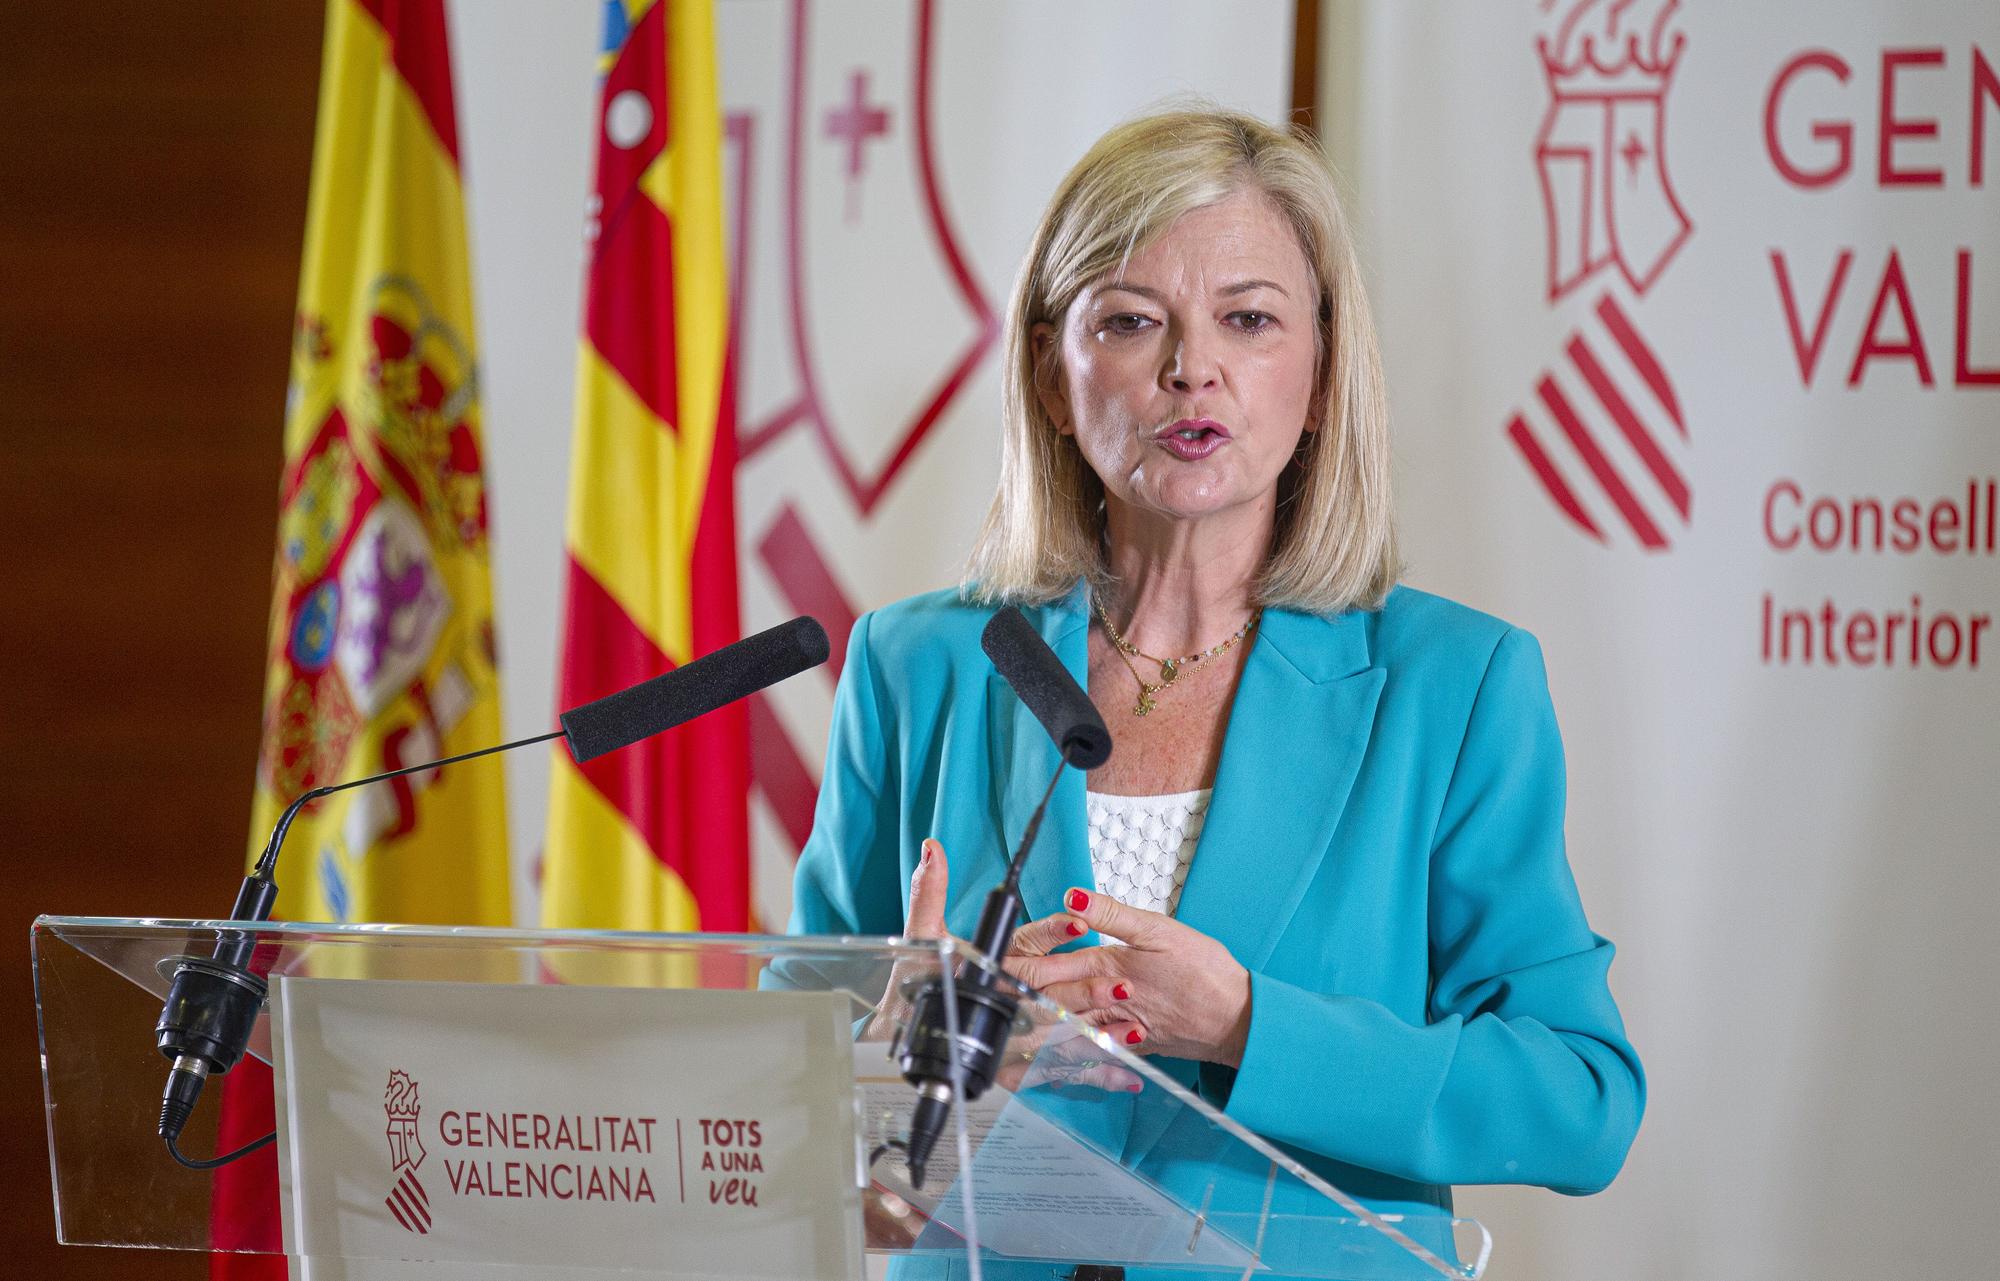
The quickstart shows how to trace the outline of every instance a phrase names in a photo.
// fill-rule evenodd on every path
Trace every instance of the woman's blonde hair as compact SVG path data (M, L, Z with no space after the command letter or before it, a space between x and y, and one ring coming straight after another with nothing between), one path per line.
M1008 307L1003 368L1003 448L998 491L968 561L962 587L968 599L984 603L1045 603L1068 595L1080 577L1101 591L1112 581L1103 553L1103 486L1071 438L1060 433L1037 395L1038 360L1059 360L1055 343L1038 359L1031 334L1039 323L1061 328L1068 308L1088 283L1117 268L1183 215L1248 190L1264 194L1292 225L1318 285L1316 391L1309 420L1318 422L1281 476L1274 542L1254 594L1261 605L1325 614L1379 605L1399 574L1392 519L1386 401L1374 329L1351 238L1329 166L1312 140L1231 110L1188 109L1153 114L1119 125L1103 136L1062 180L1040 222Z

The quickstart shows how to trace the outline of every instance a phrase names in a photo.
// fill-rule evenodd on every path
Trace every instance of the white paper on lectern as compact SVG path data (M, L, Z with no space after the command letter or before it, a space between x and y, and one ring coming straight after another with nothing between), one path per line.
M499 1262L532 1269L626 1268L671 1277L813 1276L858 1279L864 1274L847 1001L840 993L674 990L287 978L272 987L272 1016L282 1218L286 1253L311 1257L313 1278L400 1276L397 1259L433 1264Z
M965 1110L966 1138L978 1174L974 1184L978 1239L983 1249L1005 1256L1083 1260L1096 1258L1207 1266L1239 1272L1253 1261L1252 1253L1207 1224L1197 1231L1197 1215L1122 1163L1089 1147L996 1084ZM873 1167L874 1181L937 1223L962 1235L964 1216L956 1133L947 1129L927 1167L926 1193L910 1187L901 1163L887 1156ZM911 1091L888 1058L885 1042L856 1042L853 1047L854 1074L862 1095L863 1140L869 1150L908 1127ZM1106 1106L1127 1101L1123 1094L1106 1093Z

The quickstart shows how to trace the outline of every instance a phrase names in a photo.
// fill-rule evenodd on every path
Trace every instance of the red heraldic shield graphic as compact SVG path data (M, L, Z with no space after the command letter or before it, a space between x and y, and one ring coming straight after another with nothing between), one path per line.
M746 176L734 195L737 297L750 276L782 280L782 370L764 369L747 385L741 455L747 461L796 432L808 432L826 461L832 501L864 525L880 518L884 501L998 344L998 315L954 221L938 131L939 9L933 0L860 0L834 7L793 0L786 12L787 73L767 107L732 113L728 129L742 175L750 174L767 145L780 153L780 181L765 206ZM797 504L786 503L754 538L756 570L787 609L820 617L833 643L825 677L836 680L857 609L834 571L837 557L814 537ZM817 785L809 760L768 697L750 699L754 782L794 855L810 832ZM746 251L755 223L777 222L779 259L767 266Z
M1693 229L1674 192L1665 162L1664 103L1685 39L1679 32L1668 42L1664 25L1675 4L1662 7L1649 32L1623 29L1624 5L1612 5L1611 28L1600 41L1598 32L1576 30L1595 0L1582 0L1565 17L1554 43L1542 38L1537 44L1551 99L1535 148L1548 228L1548 299L1556 302L1608 264L1614 264L1636 293L1645 294Z
M398 1177L384 1203L397 1222L408 1231L419 1234L428 1233L432 1220L428 1198L416 1174L427 1155L417 1130L421 1110L417 1083L405 1072L394 1069L390 1074L385 1092L386 1136L391 1162L391 1172Z
M994 345L998 320L949 216L933 127L935 20L933 0L884 0L816 10L797 0L792 9L784 219L792 353L800 391L797 399L745 433L745 458L795 426L811 424L848 496L864 516L871 512Z
M1612 519L1649 551L1667 548L1671 529L1690 523L1693 496L1676 455L1687 437L1678 398L1656 356L1609 293L1598 300L1592 323L1573 332L1565 344L1565 360L1544 370L1536 381L1534 407L1512 414L1505 433L1563 515L1594 540L1605 543L1608 520L1591 515L1593 507L1608 503Z
M1614 292L1619 279L1637 296L1649 291L1693 232L1673 189L1665 162L1665 99L1686 38L1668 27L1680 0L1656 0L1648 7L1631 0L1575 0L1536 46L1552 99L1534 144L1547 232L1547 302L1556 304L1612 266L1617 270L1563 346L1562 357L1540 371L1528 406L1509 413L1503 432L1553 505L1578 531L1603 544L1623 529L1646 551L1664 551L1693 516L1685 456L1689 434L1681 403L1660 357Z

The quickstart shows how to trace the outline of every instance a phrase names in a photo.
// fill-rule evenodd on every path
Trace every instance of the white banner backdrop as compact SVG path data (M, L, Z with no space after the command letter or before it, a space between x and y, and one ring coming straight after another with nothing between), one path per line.
M1989 1L1468 0L1453 5L1337 4L1330 13L1328 113L1360 219L1390 380L1410 581L1508 617L1541 636L1570 756L1570 854L1595 925L1622 948L1611 978L1650 1074L1650 1110L1624 1175L1607 1193L1581 1202L1519 1189L1467 1192L1460 1203L1496 1231L1495 1278L1864 1278L1975 1275L1989 1269L1989 1199L2000 1172L1991 937L2000 895L2000 581L1993 530L2000 427L2000 8Z
M1290 93L1292 5L1270 1L1225 10L1187 0L1165 5L984 4L889 0L820 5L797 0L733 0L720 6L737 325L741 326L739 526L746 631L810 612L829 626L835 658L821 674L787 683L753 704L755 911L764 928L781 929L789 913L792 862L808 831L846 632L857 612L953 582L993 490L998 460L999 332L1008 294L1036 220L1060 176L1109 125L1173 95L1192 93L1281 119Z
M952 582L993 489L998 453L997 323L1036 218L1060 176L1110 124L1175 96L1193 94L1279 120L1290 103L1292 0L1213 5L1204 0L1129 0L1081 5L1062 0L719 0L733 279L742 344L738 521L745 630L810 611L834 631L834 666L786 685L757 709L756 912L765 928L781 929L789 911L791 864L809 821L847 622L859 611ZM452 7L485 381L490 495L508 730L520 736L546 729L553 711L563 518L600 6L507 0L463 0ZM546 760L527 751L509 757L510 827L518 841L517 916L534 920L533 865L546 807Z

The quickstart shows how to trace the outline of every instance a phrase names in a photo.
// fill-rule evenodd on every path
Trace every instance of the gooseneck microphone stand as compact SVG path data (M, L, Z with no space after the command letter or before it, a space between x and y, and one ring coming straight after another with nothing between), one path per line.
M192 1170L211 1170L235 1161L276 1140L275 1131L229 1153L204 1160L187 1157L178 1148L178 1140L209 1076L225 1074L241 1059L269 988L253 966L254 937L246 931L224 930L209 957L183 957L176 966L168 997L155 1030L157 1047L172 1063L163 1097L158 1131L173 1159ZM247 922L268 922L279 891L274 876L279 853L292 822L307 804L342 791L563 737L567 731L559 730L431 762L308 790L284 810L264 850L242 883L228 920Z
M562 728L516 741L309 790L285 808L267 844L240 889L229 921L249 923L268 921L278 894L274 870L289 827L307 804L345 790L561 738L578 764L680 725L827 661L830 643L822 626L809 616L800 616L724 647L656 677L560 714ZM228 1164L275 1140L275 1132L227 1154L202 1161L181 1154L177 1143L208 1077L227 1073L243 1056L269 987L254 965L255 935L247 930L221 929L209 957L180 957L155 1034L158 1049L172 1064L164 1092L158 1130L174 1160L192 1169L209 1170Z
M985 964L961 966L952 984L953 1008L947 1012L945 985L941 978L929 980L920 992L896 1052L899 1066L918 1092L904 1155L913 1187L923 1188L927 1164L947 1121L960 1082L966 1102L977 1100L991 1084L1018 1009L1018 1000L999 986L998 977L1022 908L1019 890L1020 873L1054 791L1068 762L1060 763L1029 823L1003 883L988 894L974 941Z
M1065 767L1094 770L1111 755L1110 733L1088 697L1040 635L1013 606L996 611L982 633L982 650L1056 743L1060 761L1026 827L1003 883L988 895L973 941L985 965L962 965L952 982L949 1002L943 975L928 982L921 990L895 1051L899 1066L917 1094L908 1140L901 1144L913 1187L922 1189L928 1162L960 1091L966 1103L977 1100L991 1086L1019 1004L1000 984L1001 966L1023 908L1019 890L1021 872Z

